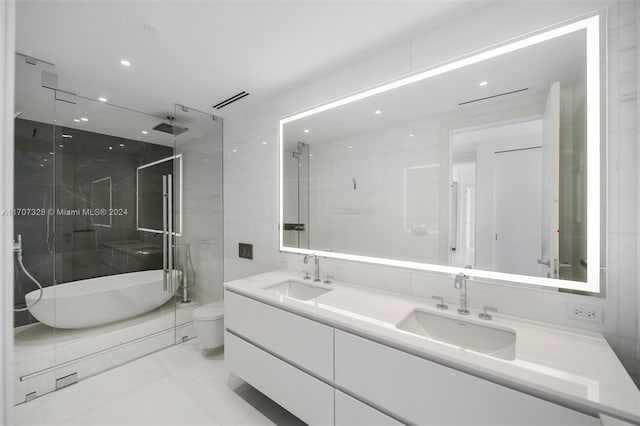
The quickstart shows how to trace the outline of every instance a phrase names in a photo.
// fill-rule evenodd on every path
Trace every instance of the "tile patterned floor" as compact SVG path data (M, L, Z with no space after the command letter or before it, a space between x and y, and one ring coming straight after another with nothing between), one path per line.
M201 352L193 340L186 343L171 347L39 398L35 400L15 407L14 416L16 425L111 425L115 426L156 425L304 425L300 420L225 369L223 351Z

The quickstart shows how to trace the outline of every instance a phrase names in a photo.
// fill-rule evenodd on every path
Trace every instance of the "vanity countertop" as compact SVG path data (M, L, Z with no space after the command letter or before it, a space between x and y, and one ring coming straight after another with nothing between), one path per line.
M491 321L477 319L480 310L470 308L471 315L464 317L464 321L510 329L516 332L515 360L505 360L415 335L396 328L415 308L445 316L456 317L456 305L450 304L447 311L436 310L434 301L336 281L329 285L318 284L333 289L311 300L303 301L283 296L263 288L289 280L309 284L313 283L290 271L274 271L224 283L227 290L250 297L327 324L397 348L497 383L577 409L600 412L640 424L640 393L602 334L590 332L494 313Z

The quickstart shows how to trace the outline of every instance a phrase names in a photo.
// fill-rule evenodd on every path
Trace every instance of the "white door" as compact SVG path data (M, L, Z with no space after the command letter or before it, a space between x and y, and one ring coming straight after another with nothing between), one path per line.
M540 253L540 262L548 272L541 275L555 278L559 276L559 234L560 230L559 215L560 150L560 82L554 82L551 87L546 102L543 120L543 146L542 205L542 229L542 241Z
M542 195L541 169L542 165L542 149L538 147L526 148L495 152L494 187L494 216L495 220L494 263L494 270L503 272L538 276L540 272L540 267L537 261L540 253L542 223L541 225L540 206Z

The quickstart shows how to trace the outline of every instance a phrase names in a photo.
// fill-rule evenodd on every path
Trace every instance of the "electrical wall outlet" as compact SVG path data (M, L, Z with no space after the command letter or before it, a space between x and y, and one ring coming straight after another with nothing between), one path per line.
M598 306L577 304L573 303L567 303L567 313L570 318L581 320L596 322L602 322L602 308Z

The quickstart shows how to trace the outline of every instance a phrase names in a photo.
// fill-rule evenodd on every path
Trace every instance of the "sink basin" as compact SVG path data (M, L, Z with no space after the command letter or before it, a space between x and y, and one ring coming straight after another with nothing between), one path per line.
M508 329L482 325L461 319L441 315L420 310L414 310L411 314L399 323L396 327L401 330L420 336L506 360L515 360L515 346L516 336L514 331Z
M333 290L330 288L326 288L314 285L292 281L287 281L263 288L266 290L274 291L280 295L295 299L304 301L312 299Z

